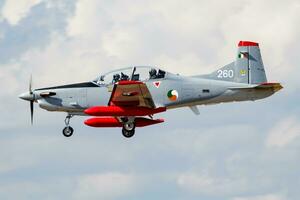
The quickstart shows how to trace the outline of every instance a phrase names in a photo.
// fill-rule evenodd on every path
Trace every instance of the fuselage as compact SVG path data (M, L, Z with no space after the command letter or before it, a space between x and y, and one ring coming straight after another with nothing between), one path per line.
M262 99L273 94L275 90L269 89L259 90L255 89L251 89L251 85L226 81L222 81L196 77L187 77L173 74L169 74L164 78L144 81L150 92L156 107L165 107L169 109L187 106L215 104L224 102L243 101ZM88 82L38 89L34 91L35 95L40 96L43 94L51 92L55 95L37 99L37 101L40 107L49 111L58 111L67 112L76 115L84 115L84 110L90 107L99 106L106 106L108 103L111 95L113 84L103 85L93 82ZM176 91L176 97L172 98L167 94L171 91ZM250 88L246 90L240 90L235 88Z

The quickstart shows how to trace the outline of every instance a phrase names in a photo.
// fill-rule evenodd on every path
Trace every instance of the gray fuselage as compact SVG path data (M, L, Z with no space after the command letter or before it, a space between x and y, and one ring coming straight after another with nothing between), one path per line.
M257 90L248 84L217 80L195 77L188 77L167 73L165 77L161 79L149 80L144 81L146 84L151 94L156 107L165 107L168 109L189 106L215 104L225 102L242 101L255 100L265 98L273 94L275 92L271 89ZM39 89L38 89L33 92L38 96L41 94L49 92L55 93L56 95L37 99L37 101L40 107L49 111L60 111L67 112L74 115L84 115L83 111L89 107L98 106L104 106L108 105L112 89L112 84L104 85L100 85L94 82L83 83ZM176 90L178 94L176 100L170 100L167 93L171 90ZM245 90L235 89L237 88L250 88ZM154 83L159 83L158 88Z

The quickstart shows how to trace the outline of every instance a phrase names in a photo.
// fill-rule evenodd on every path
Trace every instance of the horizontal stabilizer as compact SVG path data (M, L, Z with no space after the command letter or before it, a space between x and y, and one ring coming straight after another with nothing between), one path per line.
M265 82L267 83L263 83L256 85L251 85L243 87L232 87L228 89L235 90L239 90L254 89L273 89L274 92L276 92L283 88L283 86L279 83L269 83Z
M254 88L261 89L267 89L271 88L272 89L276 92L283 88L283 86L279 83L263 83L259 85Z

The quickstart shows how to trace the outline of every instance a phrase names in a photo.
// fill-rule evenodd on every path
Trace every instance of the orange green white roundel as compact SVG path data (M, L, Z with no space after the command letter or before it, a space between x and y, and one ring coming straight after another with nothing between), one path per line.
M168 97L170 101L176 101L178 98L178 92L175 90L169 90L167 94Z

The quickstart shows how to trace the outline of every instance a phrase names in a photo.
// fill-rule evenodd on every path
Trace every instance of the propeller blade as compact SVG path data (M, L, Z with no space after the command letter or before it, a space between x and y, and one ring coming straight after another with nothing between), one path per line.
M33 119L34 105L34 101L30 101L30 106L31 120L31 125L33 125Z
M32 75L30 76L29 89L29 93L32 94Z
M30 101L30 113L31 121L31 125L33 125L33 121L34 107L34 101L32 101L34 100ZM32 96L33 95L32 86L32 73L30 76L29 88L29 92Z

